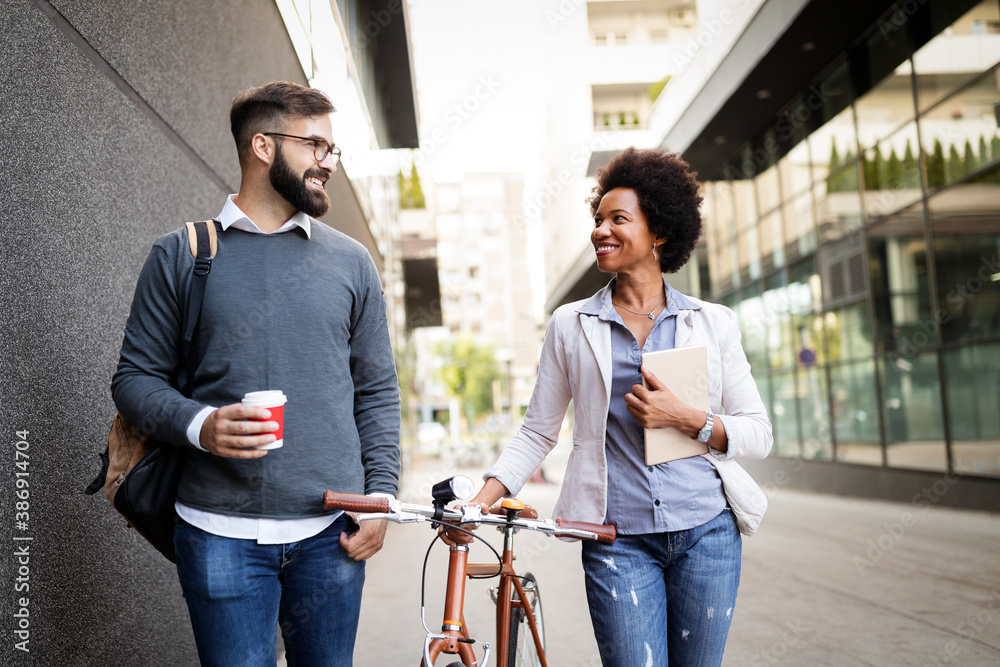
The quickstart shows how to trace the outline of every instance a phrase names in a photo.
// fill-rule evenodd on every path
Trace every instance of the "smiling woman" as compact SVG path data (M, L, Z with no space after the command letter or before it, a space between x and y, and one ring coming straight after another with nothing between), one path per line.
M666 664L720 665L740 583L741 535L754 533L766 507L765 495L734 459L766 457L772 445L771 427L741 346L734 312L723 306L684 296L662 278L685 265L701 233L699 185L683 159L670 152L629 148L601 170L590 203L595 225L590 235L599 269L616 277L592 298L563 306L554 312L544 341L536 385L521 429L486 475L487 481L472 502L493 505L501 496L515 495L557 442L560 426L571 399L576 407L572 451L554 516L562 519L616 524L619 537L613 545L589 543L582 546L588 601L603 665ZM705 346L710 413L688 406L641 365L643 353L693 346ZM672 428L708 446L708 453L650 466L645 463L644 429Z
M656 245L664 244L657 252L660 270L665 273L675 273L687 262L701 234L700 195L695 173L688 171L688 164L675 154L664 151L639 151L630 146L600 173L598 185L589 201L596 226L600 230L601 222L611 211L625 212L632 211L642 217L643 228L657 240ZM619 203L625 203L627 208L614 208Z

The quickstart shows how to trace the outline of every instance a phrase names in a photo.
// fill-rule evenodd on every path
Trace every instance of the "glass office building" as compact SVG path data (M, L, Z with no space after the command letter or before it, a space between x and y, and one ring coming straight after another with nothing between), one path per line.
M702 292L737 311L755 378L773 420L776 456L988 478L1000 478L1000 46L999 2L931 2L898 3L862 34L745 144L731 151L704 187L709 280Z

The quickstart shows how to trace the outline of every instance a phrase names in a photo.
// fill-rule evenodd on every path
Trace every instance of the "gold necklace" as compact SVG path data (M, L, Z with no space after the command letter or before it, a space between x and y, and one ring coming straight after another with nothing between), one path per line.
M666 298L665 294L663 301L650 312L649 313L641 312L634 311L622 305L617 303L612 300L613 305L614 305L633 314L639 315L643 315L647 316L651 320L655 320L655 316L656 311L665 304Z

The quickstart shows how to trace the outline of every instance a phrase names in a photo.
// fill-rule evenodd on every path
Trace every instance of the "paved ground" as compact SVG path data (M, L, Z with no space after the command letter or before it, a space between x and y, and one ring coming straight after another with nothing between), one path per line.
M724 665L852 666L857 665L1000 665L1000 516L933 507L931 502L909 505L850 499L780 490L771 496L771 507L757 535L745 540L742 582ZM370 561L355 663L360 667L416 665L424 635L420 619L420 578L423 556L433 534L429 527L391 525L385 550ZM554 667L599 665L583 590L580 546L533 535L521 535L518 568L538 575L544 607L550 662ZM429 498L429 485L458 471L435 457L412 462L400 495L415 502ZM476 635L492 639L491 606L487 592L491 582L473 581L467 585L467 620ZM439 544L430 557L427 584L427 620L432 629L439 625L447 552ZM545 514L550 513L558 492L557 485L528 484L520 496ZM559 475L565 453L557 449L545 466L551 478ZM488 562L487 550L473 551L474 561ZM465 471L477 478L486 462ZM937 493L947 492L943 479Z

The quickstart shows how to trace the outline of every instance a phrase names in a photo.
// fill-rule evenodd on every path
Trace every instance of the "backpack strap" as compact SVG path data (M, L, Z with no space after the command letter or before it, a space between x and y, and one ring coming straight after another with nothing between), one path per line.
M214 220L200 222L187 222L186 225L188 232L189 247L193 257L198 258L200 237L196 234L196 226L203 225L207 229L210 248L209 259L214 258L217 253L217 233Z
M184 339L184 345L186 349L192 342L195 328L199 319L208 275L210 273L212 260L217 252L217 239L215 221L190 222L186 223L188 230L189 244L192 254L195 258L195 266L187 312L185 316Z

